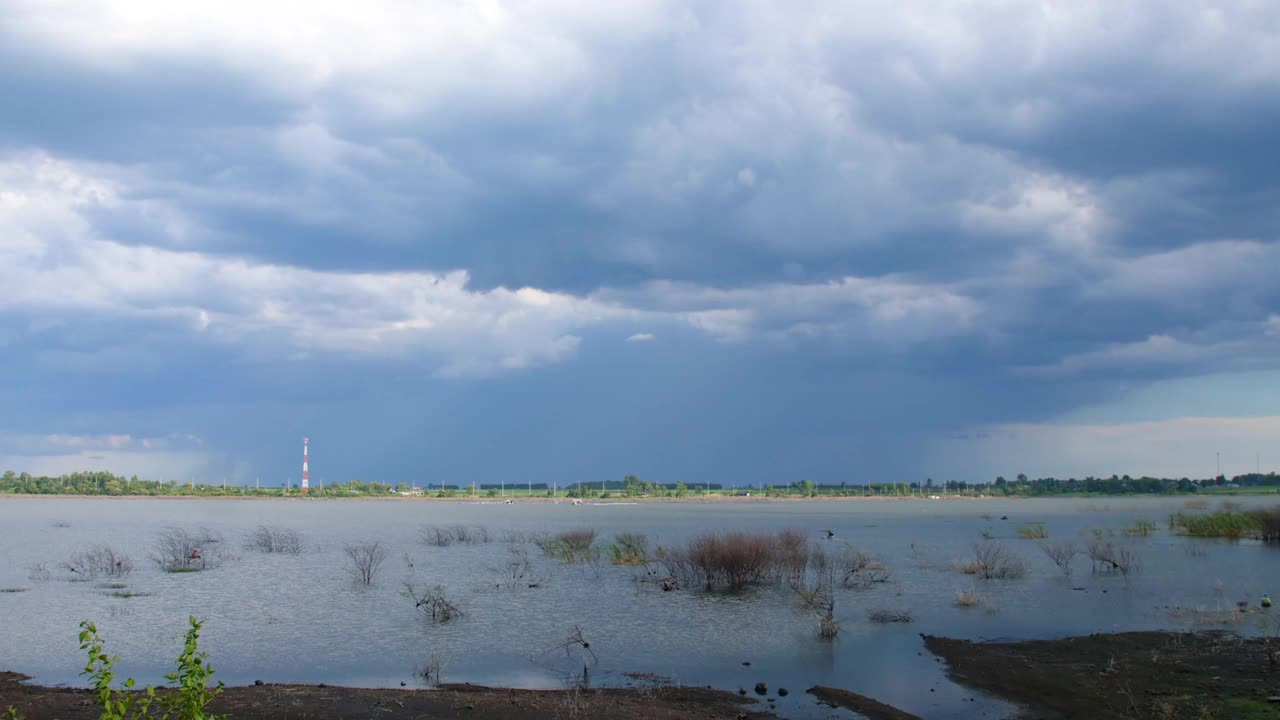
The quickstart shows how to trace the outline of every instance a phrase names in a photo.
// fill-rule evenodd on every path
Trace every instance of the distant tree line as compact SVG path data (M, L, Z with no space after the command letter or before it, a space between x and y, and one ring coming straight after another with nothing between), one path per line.
M773 497L897 496L947 494L1039 497L1058 495L1192 494L1219 488L1280 488L1280 476L1273 472L1201 479L1116 476L1059 479L1053 477L1030 479L1023 473L1010 480L1000 476L989 482L944 481L936 484L931 478L922 482L818 484L808 480L781 484L725 488L721 483L657 483L629 475L620 480L569 483L553 486L547 483L487 483L466 485L443 483L395 483L355 481L329 484L314 483L309 490L309 496L328 497L386 496L409 493L414 487L421 494L443 497L521 495L579 497L685 497L712 494L755 494ZM264 487L147 480L104 472L83 472L51 477L9 471L0 476L0 494L56 494L110 496L278 496L282 494L301 494L297 485Z

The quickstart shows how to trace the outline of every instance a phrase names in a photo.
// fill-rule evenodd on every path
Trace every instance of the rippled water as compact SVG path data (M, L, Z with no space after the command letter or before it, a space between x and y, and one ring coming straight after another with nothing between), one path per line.
M1183 509L1183 498L938 501L696 502L600 505L258 500L45 499L0 498L0 587L28 587L28 592L0 594L0 668L32 674L37 682L76 684L83 661L75 639L80 620L95 619L123 673L156 683L177 653L188 613L206 618L205 644L220 678L230 683L301 682L393 687L420 684L414 673L433 655L444 659L443 681L555 688L579 661L555 649L577 625L600 660L593 679L619 685L630 682L624 673L653 673L685 684L750 689L758 680L793 691L778 710L792 717L850 717L817 706L801 691L816 683L848 688L928 717L1001 717L1009 708L950 683L920 642L920 632L978 639L1048 637L1103 631L1189 627L1168 607L1227 607L1280 589L1280 552L1262 545L1181 538L1163 532L1169 513ZM892 583L838 593L836 610L844 629L836 642L818 641L814 619L785 588L758 588L736 595L670 592L633 580L633 568L558 564L528 548L546 582L540 588L498 588L509 550L505 542L438 548L416 542L421 524L483 524L494 533L597 527L604 538L623 531L646 533L655 544L672 544L709 529L806 529L820 543L826 529L891 566ZM1131 541L1141 558L1141 571L1127 578L1091 574L1087 559L1077 558L1075 576L1066 579L1032 542L1015 537L1021 523L1043 520L1053 540L1083 540L1092 528L1122 529L1140 519L1155 521L1162 531ZM157 531L169 525L204 526L221 533L238 557L204 573L170 575L148 562ZM122 600L96 582L70 582L56 566L75 551L102 541L132 554L139 568L125 580L129 591L151 594ZM948 569L965 556L985 529L1026 559L1031 571L1025 580L981 581ZM442 626L424 622L401 592L406 578L420 585L444 585L466 616ZM355 588L346 573L342 545L359 540L381 540L391 551L374 587ZM238 547L262 523L301 531L308 547L300 556L266 555ZM873 625L865 619L868 608L909 608L917 618L913 624ZM975 589L988 598L995 611L954 608L955 592ZM54 574L51 581L31 580L27 567L44 562ZM1256 632L1253 623L1240 623L1235 631Z

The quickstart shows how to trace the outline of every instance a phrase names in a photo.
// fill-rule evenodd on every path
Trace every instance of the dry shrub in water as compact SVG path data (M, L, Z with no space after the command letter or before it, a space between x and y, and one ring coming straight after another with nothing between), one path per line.
M820 638L829 640L834 638L839 634L840 624L834 615L837 568L835 563L821 546L815 546L806 552L807 558L807 571L791 581L791 586L805 606L816 612L818 624L818 633Z
M419 541L422 545L445 547L455 544L475 544L491 542L492 538L488 529L482 526L454 525L450 526L425 526L419 529Z
M440 674L447 664L446 659L438 653L432 653L419 671L419 675L430 685L440 685Z
M883 624L890 623L909 623L914 621L914 616L910 611L899 609L889 609L882 608L870 610L866 613L870 622Z
M522 586L530 588L540 587L547 579L543 576L536 574L527 548L522 546L513 546L508 549L508 558L502 571L502 585L513 590Z
M1258 510L1253 513L1257 519L1258 529L1258 535L1260 539L1270 542L1280 542L1280 506L1274 506L1270 508Z
M404 595L415 602L415 608L434 623L440 623L447 622L463 614L460 608L454 603L445 597L445 587L441 585L419 591L412 583L406 582Z
M842 586L847 589L857 588L864 589L876 584L887 582L892 577L887 567L873 558L870 554L850 548L845 549L839 557L838 561L842 576Z
M1088 547L1086 552L1091 561L1094 572L1117 572L1126 576L1137 569L1139 564L1137 554L1130 548L1110 541L1094 540Z
M538 533L526 531L507 530L502 533L501 542L511 544L519 544L535 542L539 537Z
M100 577L125 577L133 571L134 563L128 555L105 544L99 544L74 554L62 563L62 567L81 579L90 579Z
M804 532L794 529L785 529L778 532L773 539L772 559L778 577L787 580L794 580L803 576L808 565L810 552L808 535Z
M1079 551L1075 544L1070 542L1060 542L1058 543L1041 543L1040 548L1055 564L1066 575L1071 575L1072 571L1072 561Z
M704 534L691 540L685 551L689 568L700 577L708 590L720 587L735 591L767 579L772 575L774 540L768 533L746 533L734 532Z
M28 576L28 580L39 582L45 582L50 580L52 576L45 563L35 563L27 566Z
M962 566L962 571L971 573L986 579L1020 578L1026 574L1026 567L1022 559L997 542L987 541L973 545L974 559L973 564Z
M290 529L260 526L246 539L245 549L258 551L266 553L281 553L297 555L301 553L303 546L301 535L297 531Z
M191 531L176 527L170 527L163 530L158 534L154 553L151 558L166 572L191 572L214 567L223 557L219 547L222 541L221 535L204 528Z
M366 585L371 585L377 573L387 556L387 551L380 541L368 542L344 544L344 552L348 559L348 565L347 569L356 583Z
M985 599L979 593L972 591L958 591L955 596L954 604L958 607L967 608L979 607L985 603Z

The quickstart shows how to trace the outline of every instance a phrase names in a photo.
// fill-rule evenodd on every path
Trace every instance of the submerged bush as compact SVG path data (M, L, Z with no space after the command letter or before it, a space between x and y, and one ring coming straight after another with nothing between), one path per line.
M445 587L441 585L419 591L412 583L406 581L404 596L414 601L416 609L434 623L440 623L447 622L463 614L460 608L454 603L445 597Z
M380 541L352 543L344 545L344 553L348 559L347 570L357 584L370 585L387 556L387 551Z
M984 604L985 600L979 593L972 591L958 591L955 596L954 604L958 607L967 608L971 608L978 607Z
M183 528L169 527L159 533L154 553L152 558L160 568L170 573L193 572L215 567L224 556L219 547L223 538L218 534L203 528L193 531L189 531Z
M888 568L869 554L847 546L837 558L842 576L842 586L847 589L865 589L877 584L888 582L891 578L891 574Z
M750 584L758 583L771 578L774 566L773 552L774 548L773 537L767 533L748 533L733 531L722 533L709 533L694 538L683 551L687 559L688 566L701 580L708 590L718 586L733 590L739 590Z
M123 577L129 575L134 569L134 563L128 555L106 544L99 544L73 554L68 560L62 563L62 567L80 579L91 579L99 577Z
M821 639L830 640L838 636L840 629L840 623L835 617L835 587L837 572L836 564L820 546L816 546L806 552L806 571L791 579L791 586L806 606L816 613L818 624L818 634Z
M809 563L810 558L809 537L804 531L793 529L785 529L779 531L773 536L771 558L776 573L779 578L793 580L803 575Z
M993 541L973 544L974 562L960 566L963 572L977 575L985 579L1007 579L1020 578L1026 574L1026 566L1022 559L1008 550L1005 546Z
M893 623L910 623L914 621L914 616L910 611L901 609L889 609L881 608L869 610L867 616L870 622L882 624Z
M474 544L491 542L492 538L488 528L481 526L469 526L460 524L449 526L423 526L419 531L418 539L421 544L430 546L445 547L455 544Z
M245 549L258 551L266 553L283 553L296 555L301 553L303 546L301 535L297 531L289 529L260 526L245 541Z
M1095 540L1087 547L1087 553L1092 563L1094 572L1114 572L1126 575L1137 570L1138 566L1138 557L1132 548L1109 541Z
M1072 561L1079 551L1074 543L1066 542L1059 543L1041 543L1040 548L1055 564L1066 575L1072 574Z

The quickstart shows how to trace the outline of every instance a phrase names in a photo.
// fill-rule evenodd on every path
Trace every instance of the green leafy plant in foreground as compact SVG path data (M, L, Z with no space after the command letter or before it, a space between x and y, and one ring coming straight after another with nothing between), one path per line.
M223 690L224 684L220 682L213 688L208 687L215 670L207 663L207 654L199 651L198 643L202 622L192 616L175 672L163 677L175 685L174 692L158 696L154 687L148 686L142 692L132 692L136 680L128 678L121 682L119 690L112 690L112 684L116 678L114 667L121 659L106 653L102 639L93 623L86 621L80 624L80 647L89 657L82 675L89 678L101 712L100 720L140 720L157 717L167 720L225 720L219 716L205 713L205 709ZM153 705L163 710L158 716L151 713Z
M132 720L149 717L150 707L156 698L154 688L148 686L143 694L112 691L112 683L115 679L114 667L121 659L117 656L112 656L105 652L103 641L99 635L95 624L86 620L80 624L80 649L88 654L88 661L81 675L90 679L97 704L102 710L101 720ZM135 684L133 677L121 682L121 690L132 690Z
M7 720L22 720L23 716L19 712L14 706L9 706L4 716Z
M182 720L218 720L218 716L205 714L205 709L222 691L225 685L220 681L212 688L208 687L215 671L207 660L207 653L201 652L198 643L202 622L192 615L189 619L189 628L185 636L184 648L177 660L178 670L164 677L176 686L176 694L162 698L168 707L167 717L173 716Z

